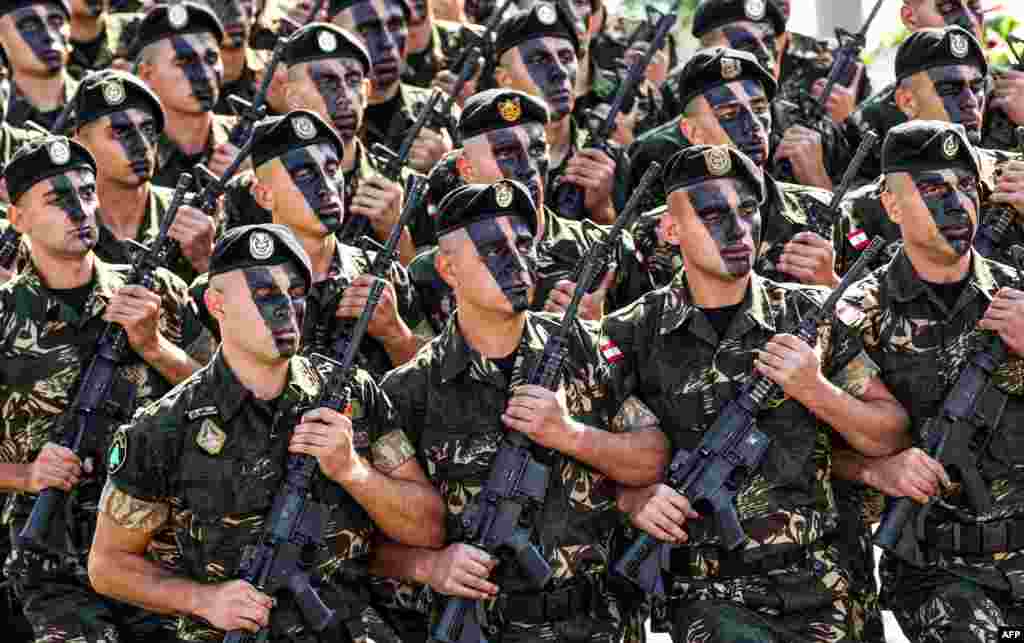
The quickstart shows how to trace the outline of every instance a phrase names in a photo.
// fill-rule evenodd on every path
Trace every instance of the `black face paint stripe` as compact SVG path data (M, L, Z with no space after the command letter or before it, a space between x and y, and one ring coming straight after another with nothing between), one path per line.
M723 253L731 248L734 249L744 241L745 233L741 218L743 204L757 201L747 189L741 188L736 193L736 206L730 203L730 192L722 185L712 182L707 182L688 188L687 193L694 211L714 242L722 262L732 274L740 275L745 274L752 269L755 252L751 252L747 258L727 258ZM759 212L751 218L750 228L755 251L759 245L761 232L761 218Z
M741 96L728 85L724 85L710 89L703 95L714 111L726 105L732 105L737 111L736 115L729 119L717 118L718 122L734 146L745 153L760 166L766 161L771 127L771 111L766 109L763 115L754 114L752 102L765 97L760 85L754 81L742 81L743 90L746 96Z
M269 268L263 267L251 267L243 270L247 285L258 312L271 335L278 351L283 356L294 355L298 347L298 329L300 328L305 305L304 298L297 302L286 292L282 291ZM293 326L293 313L299 322ZM295 335L291 336L285 331L294 331Z
M205 109L211 109L215 103L219 91L218 87L219 83L215 85L206 72L205 63L187 40L183 37L177 36L170 38L177 57L190 61L181 68L190 84L193 95Z
M151 173L149 156L152 149L150 141L138 126L123 112L115 112L110 115L110 123L117 134L117 139L126 156L133 166L133 171L141 177L148 177Z
M51 9L47 6L35 5L12 13L13 20L19 34L39 60L45 64L49 70L58 70L62 65L62 55L60 51L65 48L67 44L63 34L56 30L51 31L48 21Z
M553 113L553 120L559 120L571 111L574 100L574 91L578 69L578 62L574 53L568 63L563 63L559 58L559 53L569 42L560 38L550 41L539 38L526 41L518 46L520 56L529 76L540 92ZM552 46L552 41L558 43Z
M325 167L327 159L323 163L308 147L290 151L281 157L281 161L312 211L318 215L330 233L340 228L342 213L340 205L343 188L340 172L336 177L329 176Z
M541 134L528 129L523 137L518 129L500 129L490 131L485 134L497 167L505 178L521 182L528 188L535 203L539 200L542 186L547 174L547 154L535 154L532 148L540 143ZM499 155L505 156L504 152L515 150L515 154L510 158L499 158Z
M467 234L473 242L482 260L505 296L517 312L525 310L529 307L529 287L534 284L524 282L523 273L529 275L528 279L535 283L533 257L521 252L517 246L520 233L528 229L521 219L515 218L512 224L513 239L509 237L495 218L472 224L467 229Z

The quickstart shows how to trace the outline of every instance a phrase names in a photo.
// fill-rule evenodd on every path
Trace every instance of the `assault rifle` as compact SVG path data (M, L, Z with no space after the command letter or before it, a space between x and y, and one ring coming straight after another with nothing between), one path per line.
M974 241L974 248L978 253L987 258L994 258L1004 236L1010 225L1016 216L1016 212L1013 206L1003 204L995 207L986 224L980 226ZM1024 155L1024 127L1016 127L1015 132L1018 153Z
M939 462L960 483L970 509L976 514L986 513L993 508L993 498L978 469L978 455L972 447L976 433L981 429L996 430L995 421L990 415L1001 415L1001 410L994 413L983 413L982 395L990 385L993 375L1008 357L1008 347L997 333L987 331L981 344L968 358L954 385L943 402L939 415L926 421L922 429L928 455ZM874 537L874 543L911 564L921 566L925 561L921 543L926 521L934 506L934 501L921 505L906 497L888 499L882 519ZM1019 275L1024 258L1024 247L1012 246L1010 253Z
M611 104L607 115L594 131L589 132L584 147L599 150L611 156L611 151L608 143L616 127L617 116L645 76L648 65L655 54L661 49L669 32L675 24L676 14L664 14L657 18L652 38L647 50L642 57L636 60L630 68L624 81L620 84ZM580 219L584 217L584 190L574 183L563 182L556 190L555 196L558 215L572 219ZM654 9L648 8L648 13L656 13Z
M778 397L781 388L766 376L756 375L744 386L735 398L727 403L694 450L677 450L668 468L665 484L687 498L693 506L704 506L703 515L712 514L722 547L733 552L747 541L735 504L736 495L746 485L749 475L758 469L770 445L771 437L757 428L757 417L769 401ZM634 541L624 555L614 566L613 571L635 583L646 592L663 598L665 590L661 571L668 568L671 545L645 533ZM836 288L817 311L800 322L794 334L811 346L817 344L818 325L831 315L838 301L847 288L858 279L885 243L877 236Z
M335 612L324 604L313 584L314 562L304 557L304 550L321 546L323 542L324 518L320 505L311 495L318 464L314 457L302 454L288 455L284 484L276 493L259 542L246 548L239 569L239 577L269 596L288 591L293 596L306 622L313 631L322 632L335 621ZM355 324L340 359L328 380L323 384L320 396L313 408L325 407L343 414L350 406L358 351L383 292L385 282L377 280L371 288L366 305ZM237 630L226 634L222 643L241 643L251 637L245 631ZM417 176L412 183L414 195L421 194L424 189L414 181L426 181ZM269 633L263 628L255 640L265 641Z
M123 327L115 323L108 323L98 341L94 355L86 370L71 410L75 431L65 431L59 443L83 459L96 439L98 417L109 395L116 371L130 350L127 333ZM168 255L173 252L174 242L167 234L192 180L191 174L185 173L180 176L168 210L164 217L157 237L148 250L137 254L127 283L154 290L157 269L167 265ZM53 526L64 514L63 509L67 496L62 489L52 487L44 490L38 495L29 518L18 537L18 545L40 551L48 549L52 538L59 536Z
M386 279L389 270L394 261L398 259L398 248L402 231L407 225L425 197L428 184L425 177L413 174L408 177L405 188L406 198L398 220L393 227L387 241L378 251L370 269L369 274L378 279ZM344 327L349 324L344 324L343 329L334 342L332 353L339 357L345 354L352 334ZM321 324L324 334L317 345L326 346L330 344L330 339L326 335L330 326L329 322Z
M258 90L254 96L251 103L236 95L229 95L227 99L238 120L228 135L229 142L236 147L242 148L251 136L256 123L266 117L267 112L266 101L275 71L291 38L279 38L274 47L269 61L266 67Z
M543 554L530 541L530 530L521 524L528 513L544 504L550 472L549 467L534 458L530 439L518 432L508 430L492 463L486 484L463 514L461 520L466 541L494 556L511 552L526 576L540 589L550 580L552 571ZM660 172L660 164L654 161L645 173L637 190L605 238L591 249L558 330L548 338L541 356L530 373L526 383L557 391L568 350L568 344L581 300L604 265L607 254L616 244L621 233L640 213L641 198ZM431 636L441 643L487 643L476 600L451 596Z

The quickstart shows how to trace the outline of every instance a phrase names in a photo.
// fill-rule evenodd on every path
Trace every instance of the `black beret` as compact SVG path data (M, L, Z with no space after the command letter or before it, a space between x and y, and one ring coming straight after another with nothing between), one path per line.
M257 123L253 134L254 138L251 151L253 168L258 167L270 160L280 156L291 150L321 143L327 143L335 147L340 159L343 153L343 145L337 133L316 113L306 110L294 110L282 116L269 117Z
M180 2L173 4L158 4L148 11L139 26L133 50L137 52L148 45L172 36L206 32L214 35L219 46L224 38L223 28L215 13L207 7L191 2Z
M29 140L16 150L3 172L11 202L16 202L22 195L38 182L75 169L90 169L95 175L96 165L94 157L86 148L77 142L62 136L51 135Z
M146 84L133 74L114 70L104 70L88 74L83 78L73 99L76 126L81 126L94 121L106 115L132 108L139 108L150 112L156 121L157 133L163 132L165 122L165 114L160 100L149 88Z
M983 75L988 73L988 66L983 49L973 34L956 25L940 29L926 29L914 32L901 44L897 52L895 62L895 72L897 79L902 79L928 69L944 66L963 65L971 65L979 69Z
M491 184L467 184L448 194L441 202L438 215L435 221L437 236L440 237L456 229L463 228L475 223L504 216L520 216L525 219L533 234L537 235L537 209L527 188L520 183L512 180L503 179Z
M743 80L752 80L761 84L769 101L773 100L777 91L777 83L772 75L762 67L755 56L748 52L720 47L699 50L684 66L678 77L679 95L679 104L685 107L692 99L703 94L709 90L727 83Z
M29 6L50 4L58 7L63 10L69 18L71 14L70 0L5 0L0 7L0 16L4 15Z
M350 8L360 2L369 1L367 0L328 0L328 16L332 19L343 11ZM400 5L402 12L408 22L411 17L411 10L404 0L386 0Z
M744 21L759 22L770 22L776 35L783 33L787 27L785 17L780 8L771 0L702 0L696 8L692 25L692 35L698 38L715 29L731 23Z
M546 125L550 122L547 107L544 102L520 91L504 89L492 89L474 94L465 101L458 124L458 133L463 140L494 130L517 126L530 122L534 122Z
M915 172L946 169L960 167L980 177L980 163L976 150L970 142L962 125L939 121L919 120L912 120L889 130L882 147L882 173L905 172Z
M328 23L312 23L301 28L290 37L284 53L285 62L289 66L308 61L346 57L354 58L361 63L365 74L369 74L372 64L369 54L360 40L346 30Z
M759 203L764 203L766 194L762 172L747 156L730 146L693 145L671 156L662 173L666 194L710 180L725 178L736 178L755 188Z
M268 223L235 227L228 230L216 243L209 264L209 277L239 269L260 266L274 266L293 261L301 272L305 281L307 290L312 286L313 274L309 257L290 229L284 225Z
M581 45L576 32L574 18L567 12L562 3L537 2L528 11L508 12L497 28L495 39L495 57L500 58L502 54L528 40L548 36L564 38L570 41L575 51L579 54Z

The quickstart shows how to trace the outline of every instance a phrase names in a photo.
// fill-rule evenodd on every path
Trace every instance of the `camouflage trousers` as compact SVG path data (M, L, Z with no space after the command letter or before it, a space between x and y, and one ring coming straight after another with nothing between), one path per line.
M1013 600L1009 592L1001 592L942 572L949 582L930 586L920 591L900 591L898 601L890 596L885 605L891 609L906 637L914 643L994 643L997 639L998 629L1003 626L1024 626L1024 602Z
M850 606L849 621L851 629L851 639L871 643L884 643L884 629L879 604L875 570L874 548L871 538L870 522L876 520L880 507L881 498L876 495L866 495L861 485L842 480L832 480L839 518L839 528L829 537L838 551L842 566L850 573Z

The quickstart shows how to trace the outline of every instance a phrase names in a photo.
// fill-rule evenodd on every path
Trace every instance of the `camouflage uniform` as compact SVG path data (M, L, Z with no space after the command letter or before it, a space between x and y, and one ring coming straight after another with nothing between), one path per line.
M433 19L430 43L422 52L409 52L402 69L401 79L403 83L430 90L432 82L439 72L444 70L456 59L467 44L463 42L463 29L467 28L482 34L482 28L476 25L466 25L452 21Z
M545 228L543 236L537 243L536 266L539 278L534 300L534 309L542 309L556 283L563 279L573 280L588 252L607 232L610 226L602 226L589 220L575 221L557 216L547 208L543 219ZM409 274L418 292L423 313L435 335L441 333L455 307L454 294L437 273L434 264L437 248L418 254L409 266ZM616 267L616 274L608 295L605 307L608 312L627 305L653 288L650 277L644 269L630 234L624 230L611 261Z
M900 228L888 218L880 199L885 185L883 178L879 177L872 182L848 193L840 203L840 218L836 223L833 244L835 248L837 272L841 275L853 265L866 245L867 241L877 235L882 236L888 243L883 252L879 254L872 268L877 268L887 264L902 246ZM989 223L999 205L989 201L1001 166L1010 160L1021 160L1021 155L987 149L975 148L979 154L981 170L980 192L982 196L979 229ZM1007 252L1012 245L1024 243L1024 223L1019 215L1012 221L996 251L995 259L1005 261Z
M22 94L16 84L12 82L12 92L6 115L6 123L18 128L25 128L26 121L32 121L52 132L55 124L63 108L59 107L49 112L42 112L30 103L27 97ZM68 74L64 74L64 104L71 100L77 90L78 82Z
M779 96L786 100L797 102L809 94L815 82L820 79L827 79L834 62L834 49L828 42L790 31L788 45L782 54L779 84ZM856 99L858 104L871 94L870 79L864 71Z
M5 338L0 349L4 367L0 373L0 405L4 420L4 432L0 447L0 463L31 463L47 441L58 441L81 378L106 323L101 317L114 291L126 284L127 268L95 260L93 289L80 313L66 305L44 286L32 263L0 289L0 336ZM101 597L90 589L85 562L95 526L95 513L105 472L103 453L116 426L130 418L134 407L163 395L171 386L155 371L130 352L128 360L118 369L107 404L102 410L95 425L97 433L84 445L83 456L93 458L95 471L83 480L72 495L73 519L65 535L57 528L56 553L38 553L15 547L5 566L5 572L12 580L39 641L49 643L82 641L116 643L118 627L128 627L138 636L154 637L165 625L165 619ZM208 336L201 331L183 281L162 269L157 272L158 293L163 297L159 329L168 340L198 358L208 352ZM14 533L20 531L34 503L35 495L20 493L9 497L2 523Z
M305 357L292 357L285 391L275 401L257 401L218 353L214 360L158 402L141 409L131 424L122 429L126 438L122 463L112 467L105 494L115 489L144 503L146 519L162 522L174 530L179 556L174 572L202 583L219 583L237 578L244 547L257 543L276 492L283 482L289 438L301 415L316 403L332 367L326 362L317 368ZM314 499L322 508L323 541L313 552L315 584L325 604L338 612L337 623L319 636L308 629L291 594L278 594L270 625L270 641L304 643L317 641L401 643L369 606L365 585L357 580L365 577L365 565L375 530L369 515L339 486L317 471L313 488ZM389 473L412 457L412 449L403 431L395 426L390 406L366 372L356 371L351 416L359 452L381 470ZM225 634L199 619L183 616L177 621L179 641L220 641Z
M671 622L676 643L704 641L836 641L853 635L848 596L849 577L827 536L835 530L837 517L830 482L831 458L830 430L797 401L780 394L758 417L758 427L774 439L763 462L736 496L736 507L750 541L742 551L730 554L719 547L708 520L687 525L690 541L672 551L669 603L655 602L655 625L663 628ZM692 449L715 420L718 412L752 378L754 354L777 332L792 332L798 322L818 309L828 292L823 288L777 283L753 274L745 297L724 337L719 337L703 312L693 304L683 271L669 285L604 318L602 351L609 365L613 403L635 394L659 418L675 448ZM841 361L832 358L830 329L825 325L817 336L824 374L853 395L861 394L872 374L862 353Z
M301 353L307 356L318 353L340 360L334 344L343 329L344 320L336 318L335 313L345 288L360 275L368 273L376 255L372 250L364 254L357 248L339 243L325 278L313 284L308 294L302 334L303 340ZM385 278L394 286L399 314L414 334L426 337L430 333L421 314L417 295L410 283L408 272L399 264L394 261ZM376 378L394 367L387 352L378 340L367 334L360 346L358 363ZM201 317L210 331L219 337L217 325L206 309L204 295L209 285L208 274L203 274L191 285L190 292L199 309Z
M92 71L111 69L116 59L133 62L131 48L143 14L121 13L107 13L104 17L104 30L95 41L87 43L72 41L72 52L67 66L68 74L79 82L85 74Z
M151 248L159 233L160 225L170 205L173 193L172 189L155 186L151 186L142 221L132 241ZM98 241L94 249L98 257L108 263L117 264L132 264L136 248L131 247L128 241L116 239L111 231L102 223L103 215L101 206L98 217L100 221ZM184 256L178 253L178 258L171 270L188 284L198 275L192 266Z
M762 239L754 269L762 276L778 281L793 281L790 276L777 270L776 265L784 247L796 234L806 231L814 232L826 239L833 239L834 217L828 208L832 195L825 190L794 184L777 182L766 174L765 178L768 200L762 207ZM659 232L660 221L667 210L666 204L644 213L636 222L632 230L645 270L650 273L656 287L668 285L682 266L682 257L678 246L674 246L661 239Z
M586 128L579 126L574 118L570 118L570 137L571 151L560 165L549 168L545 185L545 205L550 209L560 214L557 199L558 190L563 181L569 160L580 150L586 146L588 137ZM622 147L610 141L606 141L611 151L610 156L616 166L613 178L614 183L611 195L612 203L616 212L621 212L624 208L629 196L627 181L630 174L629 158Z
M183 153L172 140L166 131L161 133L157 145L157 168L152 180L153 185L174 189L179 176L185 172L193 172L196 165L208 163L217 144L228 142L228 135L236 122L236 118L213 114L211 134L207 139L205 149L199 154L190 156Z
M529 313L509 381L496 364L470 348L453 322L410 362L388 374L380 385L393 401L401 423L416 429L411 441L448 507L447 536L450 543L463 540L460 516L482 488L506 429L501 420L511 387L522 383L559 323L553 315ZM493 642L543 641L585 641L607 643L620 640L623 616L617 599L606 586L610 536L619 519L615 507L615 484L599 472L556 452L546 450L541 457L552 469L544 508L527 520L554 573L544 592L535 592L514 563L500 564L492 577L503 593L484 607L495 630L487 633ZM610 426L597 400L603 395L596 346L596 326L578 321L570 336L564 382L568 413L591 426Z
M880 569L883 606L892 609L906 634L913 641L936 642L993 641L998 626L1024 624L1024 568L1019 539L1008 539L1011 545L981 551L980 540L972 545L970 535L979 521L987 524L985 543L998 542L1003 525L1012 531L1024 511L1024 482L1020 473L1024 447L1016 436L1024 411L1024 362L1012 355L995 373L992 387L982 394L984 410L1004 404L994 430L983 429L976 442L980 472L994 498L993 510L977 517L968 509L957 484L942 493L922 533L927 560L923 568L914 567L884 553ZM983 333L976 326L1000 286L1021 287L1014 270L974 255L967 284L951 310L917 275L907 256L900 251L889 264L851 287L838 310L839 328L852 339L846 343L859 343L880 369L880 377L910 414L916 443L921 443L925 421L934 417ZM961 550L942 544L956 522L964 526Z

